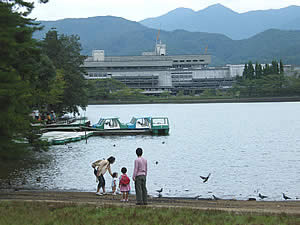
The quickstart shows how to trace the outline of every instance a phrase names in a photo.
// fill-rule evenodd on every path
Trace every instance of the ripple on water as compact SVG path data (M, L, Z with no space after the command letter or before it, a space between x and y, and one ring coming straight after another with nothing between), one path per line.
M299 190L300 176L300 152L298 132L300 128L300 120L298 114L300 110L300 103L247 103L243 104L189 104L181 105L177 104L147 105L118 105L88 106L86 114L93 123L97 122L100 116L118 116L123 121L129 121L132 116L168 116L171 124L170 136L164 136L90 137L87 144L83 141L60 146L52 146L49 152L39 154L49 159L48 163L20 170L11 175L11 182L20 187L25 178L27 187L43 188L50 190L68 190L95 191L97 184L90 164L97 159L107 158L111 155L116 156L116 162L112 166L112 170L120 173L121 167L127 167L129 176L132 176L136 148L141 146L144 150L144 155L148 162L148 169L147 186L150 195L157 196L157 190L163 187L163 196L188 197L200 196L204 198L212 198L212 195L226 199L246 199L259 196L253 191L258 189L264 194L268 196L268 200L282 200L282 191L291 196L300 196ZM206 176L208 172L212 174L207 183L203 183L199 176ZM106 174L106 186L110 191L111 178ZM40 182L35 181L38 176L42 178ZM132 182L132 194L136 190Z

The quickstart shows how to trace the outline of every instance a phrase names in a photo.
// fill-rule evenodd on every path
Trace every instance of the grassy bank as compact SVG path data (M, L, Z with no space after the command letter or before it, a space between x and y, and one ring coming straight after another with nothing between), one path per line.
M209 97L205 98L196 96L182 96L180 97L158 98L133 99L105 100L89 100L89 105L112 104L151 104L172 103L176 104L195 103L236 103L259 102L287 102L300 101L300 97L297 96L293 97L268 97L246 98L242 98L222 97L218 96L214 97Z
M154 208L150 206L146 207L132 207L110 206L78 205L62 203L25 202L1 201L0 204L0 225L13 224L78 224L138 224L293 224L295 225L300 224L300 217L291 215L281 214L265 214L243 213L224 212L212 210L185 209L183 208Z

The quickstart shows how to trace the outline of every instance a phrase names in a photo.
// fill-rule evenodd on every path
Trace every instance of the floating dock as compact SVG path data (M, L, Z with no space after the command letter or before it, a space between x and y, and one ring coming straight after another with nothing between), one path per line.
M51 132L43 133L40 139L43 140L47 141L49 144L54 145L66 144L67 143L78 141L85 139L86 139L91 136L93 136L93 132L91 131L86 131L84 132Z

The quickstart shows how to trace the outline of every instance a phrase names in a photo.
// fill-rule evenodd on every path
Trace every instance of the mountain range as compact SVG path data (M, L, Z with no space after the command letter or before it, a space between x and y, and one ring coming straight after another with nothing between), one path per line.
M170 31L181 29L193 32L199 32L218 33L223 34L235 40L245 39L255 35L268 29L299 30L300 30L300 6L291 6L284 8L278 9L251 11L244 13L238 13L220 4L215 4L204 9L197 11L187 8L178 8L158 17L150 18L140 21L140 23L150 28L159 29Z
M260 33L250 38L242 40L234 40L222 34L199 32L191 32L183 30L168 31L160 30L160 38L163 43L167 44L167 52L169 55L188 54L204 54L206 46L208 48L207 53L212 55L212 65L224 65L228 63L235 64L244 64L250 60L262 63L270 62L274 59L282 59L284 63L293 64L300 64L300 31L286 31L274 29L270 29ZM158 30L146 27L137 22L130 21L119 17L105 16L96 17L75 19L66 19L54 21L41 21L41 25L44 25L44 29L36 33L34 37L40 39L44 38L46 32L52 28L56 28L59 33L69 35L75 34L80 36L80 41L83 48L82 53L90 56L93 49L101 49L105 50L105 55L140 55L144 51L153 51Z

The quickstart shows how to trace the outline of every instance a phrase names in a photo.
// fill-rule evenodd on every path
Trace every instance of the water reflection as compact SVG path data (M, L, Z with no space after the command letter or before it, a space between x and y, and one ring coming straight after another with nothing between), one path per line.
M64 190L95 191L97 186L90 163L98 159L106 158L112 155L116 157L116 162L112 167L112 172L120 172L121 167L127 167L129 177L133 171L133 163L136 157L135 149L141 146L144 150L144 155L148 162L149 172L147 180L148 189L150 194L157 196L156 190L163 188L163 196L193 197L198 196L205 198L215 195L224 199L247 199L251 197L258 197L257 188L263 194L268 195L268 200L282 200L282 191L289 196L299 196L300 174L300 153L299 140L300 120L298 114L300 107L300 103L253 103L251 104L196 104L132 105L120 105L88 106L86 114L92 122L96 123L100 116L119 116L121 121L128 122L132 116L165 116L169 117L171 127L169 136L134 136L90 137L87 144L83 141L60 146L52 146L49 152L40 154L40 156L49 159L49 163L18 171L12 175L15 184L29 188ZM199 176L210 174L211 176L207 183L203 183ZM106 174L107 190L110 190L111 177ZM25 177L26 185L21 185ZM38 176L42 179L37 182Z

